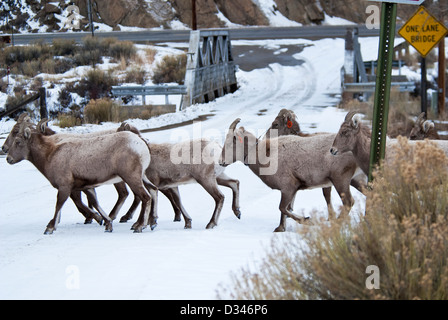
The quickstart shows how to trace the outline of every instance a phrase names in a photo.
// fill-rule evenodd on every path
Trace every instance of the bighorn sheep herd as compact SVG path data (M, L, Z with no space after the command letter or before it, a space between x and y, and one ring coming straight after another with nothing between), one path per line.
M353 112L348 113L337 134L329 133L306 134L301 131L295 114L291 110L282 109L271 125L263 139L258 139L248 130L238 125L241 120L237 119L230 125L223 146L206 139L199 139L176 143L149 143L136 128L124 122L118 129L88 134L70 134L56 133L47 126L48 121L43 119L36 126L26 114L21 114L1 149L7 154L7 163L14 164L26 159L30 161L58 191L54 216L45 229L45 234L54 233L60 220L62 207L67 199L71 198L88 223L94 219L100 224L104 222L106 231L112 232L112 221L116 218L128 195L127 185L134 195L134 201L127 213L119 221L126 222L131 219L137 207L141 203L140 215L131 228L139 234L148 224L153 229L157 224L157 190L161 191L170 201L175 213L174 221L179 221L183 216L186 230L192 227L192 220L181 203L178 185L190 183L199 183L215 201L215 208L206 229L216 227L224 202L224 196L217 185L228 187L233 191L232 210L237 218L241 217L239 205L239 181L228 177L224 172L226 166L238 161L243 163L269 187L281 191L279 209L281 214L280 223L275 232L285 231L287 216L300 223L309 223L309 219L293 214L293 206L297 191L321 187L328 207L328 218L333 219L336 215L331 203L331 186L335 187L344 205L340 217L347 216L354 203L350 190L350 184L362 192L368 172L370 148L370 130L362 124L360 117ZM119 199L108 216L100 206L94 189L102 184L115 184ZM420 114L411 133L411 139L439 139L432 123L425 121ZM448 155L448 142L439 141L439 145ZM87 195L88 206L82 202L81 191ZM387 143L387 147L394 144L391 138Z

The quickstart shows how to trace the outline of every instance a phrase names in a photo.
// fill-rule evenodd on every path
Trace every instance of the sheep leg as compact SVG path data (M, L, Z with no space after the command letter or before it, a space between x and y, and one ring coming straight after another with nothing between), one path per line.
M192 220L191 218L186 211L181 202L179 191L177 186L173 188L170 188L165 190L161 190L170 200L172 204L173 208L177 208L184 218L185 224L184 228L187 229L191 229L191 224ZM180 221L180 217L179 220L174 220L176 221Z
M109 215L111 219L111 220L115 220L117 216L119 211L123 205L129 193L124 182L120 182L120 183L113 184L118 194L118 198L116 203Z
M223 173L219 176L216 178L218 184L227 187L231 188L233 196L232 203L232 209L236 217L239 219L241 218L241 214L239 204L239 180L233 179L229 177Z
M146 228L148 220L153 218L149 216L151 209L152 198L148 191L144 187L142 184L138 185L133 185L127 182L137 199L137 197L142 200L141 211L139 217L136 223L133 225L134 233L141 233L144 228Z
M342 180L337 179L339 180L332 182L335 187L343 203L343 208L340 215L340 218L348 216L349 213L354 204L354 200L352 196L350 191L350 187L349 183L345 183L346 179L340 179Z
M157 190L149 189L149 190L151 197L151 203L150 201L151 208L149 212L149 216L146 217L147 223L146 222L147 226L149 223L151 230L154 230L157 225L158 213L157 215L158 203L158 192Z
M70 197L76 206L78 210L79 211L84 215L86 219L84 223L88 224L92 222L92 218L96 220L98 224L102 225L103 220L101 216L90 208L86 206L82 203L81 192L79 191L72 191L70 195Z
M56 229L58 224L60 220L61 210L63 205L70 195L70 193L71 193L69 189L62 189L62 188L58 190L58 191L56 204L54 217L53 218L48 224L44 233L45 234L52 234Z
M282 191L280 204L279 208L282 214L279 226L273 231L276 232L284 232L286 229L286 217L292 218L293 219L297 222L299 223L303 223L306 219L302 217L300 217L296 215L290 211L292 201L293 201L295 197L296 191L292 192L288 191Z
M362 177L357 176L351 180L350 185L357 189L357 190L365 195L367 194L365 192L367 185L364 178Z
M143 182L146 189L150 193L151 201L150 203L151 207L149 215L149 217L146 217L147 222L150 226L151 230L155 230L153 229L157 226L158 212L157 214L158 206L158 190L156 186L153 183L146 179L143 179Z
M182 210L179 205L179 203L177 203L174 195L173 194L174 191L172 190L176 189L178 194L178 189L177 187L173 187L175 188L171 188L162 190L159 190L167 197L171 204L173 208L175 215L174 220L172 221L178 222L176 221L181 221L181 216L183 215Z
M283 232L287 229L285 227L286 225L286 220L287 216L285 214L281 213L280 221L279 226L273 231L276 232Z
M323 194L327 204L328 214L328 220L333 220L336 216L336 212L335 212L331 202L331 187L325 187L327 188L322 188Z
M96 194L94 189L87 189L83 191L87 194L85 195L90 194L92 198L92 205L100 214L103 218L105 222L105 232L112 232L113 230L112 223L112 219L109 218L109 217L99 205L98 200L97 202Z
M203 180L197 182L212 196L215 201L215 208L211 219L209 223L207 224L206 229L210 229L216 226L221 212L224 201L224 195L222 194L217 186L216 181L201 181Z
M94 208L93 203L96 201L97 197L96 192L94 188L92 188L90 193L89 193L85 191L83 192L85 193L87 197L88 206L91 210L92 209Z
M121 217L119 222L122 223L124 223L132 219L133 215L141 201L136 195L132 204L128 211L125 215Z

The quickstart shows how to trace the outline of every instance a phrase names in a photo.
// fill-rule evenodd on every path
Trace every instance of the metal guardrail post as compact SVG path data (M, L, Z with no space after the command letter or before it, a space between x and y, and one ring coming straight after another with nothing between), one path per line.
M373 114L372 133L370 150L369 181L371 181L373 168L385 157L386 138L389 106L390 91L391 83L391 75L393 56L394 39L395 35L397 10L397 3L382 2L381 19L381 25L379 45L378 64L376 80L376 85L374 107Z

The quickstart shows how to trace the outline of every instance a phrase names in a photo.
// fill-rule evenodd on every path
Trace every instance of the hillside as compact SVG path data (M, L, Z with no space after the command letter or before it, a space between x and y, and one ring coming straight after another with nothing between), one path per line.
M379 3L373 3L366 0L348 0L343 2L335 0L196 0L197 6L197 22L199 28L238 27L245 26L291 26L329 23L330 18L335 17L358 23L364 23L368 15L366 11L367 6ZM91 0L95 28L102 30L122 30L130 27L149 28L181 29L190 27L192 18L191 0ZM83 0L38 1L34 0L7 0L0 3L0 31L10 32L13 27L15 32L44 32L63 31L68 29L64 24L71 13L67 9L71 4L75 4L79 9L80 30L88 30L87 1ZM406 18L415 10L415 6L405 5L399 5L399 16ZM430 7L434 0L426 0L425 4ZM437 7L444 6L438 2Z

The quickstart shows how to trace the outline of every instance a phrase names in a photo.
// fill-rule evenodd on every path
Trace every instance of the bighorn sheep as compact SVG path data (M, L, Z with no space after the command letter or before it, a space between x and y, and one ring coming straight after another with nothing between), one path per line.
M56 135L56 132L46 126L48 121L41 121L39 125L37 126L41 133L45 135L55 135L55 140L59 142L65 139L72 138L89 138L118 132L123 131L122 128L125 123L124 123L117 129L112 129L101 131L89 133L81 134L61 133ZM118 198L116 203L108 216L113 220L117 217L118 213L125 201L129 193L124 182L114 183L114 186L118 194ZM162 190L162 193L167 196L171 203L175 212L175 216L174 221L181 221L181 216L182 212L179 208L176 201L178 194L177 190L168 189L166 190ZM90 204L92 202L89 198L89 194L95 195L93 188L91 192L87 193ZM134 212L136 208L140 203L139 199L135 206L136 207L131 207ZM152 230L156 225L156 216L153 221ZM146 143L148 142L138 133L137 133L140 138Z
M220 191L217 184L231 188L233 193L232 209L236 217L240 218L241 214L239 206L239 181L228 177L222 168L216 164L216 153L218 156L222 149L217 143L204 139L198 139L174 144L166 143L158 144L150 143L151 162L149 166L146 170L146 175L161 191L168 190L172 190L172 195L185 220L185 228L191 228L191 219L182 205L177 185L197 182L212 196L215 201L215 209L211 219L206 228L212 228L218 224L218 220L224 200L224 196ZM120 222L131 219L134 211L140 200L136 198L128 213L120 219ZM118 131L131 131L139 135L138 129L124 122ZM155 205L152 209L156 210Z
M34 132L27 126L22 123L21 127L8 152L7 160L8 164L15 164L25 159L30 161L50 182L58 191L54 218L48 224L44 234L52 234L60 220L62 206L73 191L80 190L85 191L103 184L123 181L128 184L134 194L142 200L142 205L138 228L144 228L148 219L151 197L156 195L156 188L146 177L144 172L150 162L150 155L148 145L133 133L123 132L86 139L69 139L58 142L54 136L46 136L38 132ZM100 213L105 221L106 231L112 232L112 221L98 206L96 201L94 206Z
M42 119L37 126L32 122L28 114L24 113L19 116L16 122L1 149L6 153L7 153L16 136L18 135L20 128L22 124L33 130L37 130L44 135L54 135L56 132L47 127L48 119ZM73 191L71 197L78 210L81 212L86 219L84 223L86 224L90 224L94 218L101 226L103 221L102 217L96 212L92 210L92 204L96 201L96 194L93 188L91 191L85 192L90 207L87 207L82 203L81 198L80 191ZM119 195L117 203L112 210L109 217L113 217L116 216L120 208L129 194L124 183L122 182L114 185ZM84 134L60 134L55 137L56 141L58 142L64 139L71 138L92 138L90 137L116 132L116 130L108 130L99 132Z
M422 140L426 139L435 140L440 140L440 136L439 136L435 127L434 123L428 120L425 120L425 112L422 112L418 117L411 131L409 136L410 140Z
M356 114L356 111L351 111L346 116L338 132L330 149L330 153L334 155L343 155L350 151L352 152L358 165L367 176L369 171L370 157L371 132L369 128L363 125L359 114ZM438 146L448 155L448 141L444 140L435 140ZM388 149L397 143L397 139L386 139L386 162L390 155L387 151ZM415 141L409 141L412 142L417 142Z
M321 133L316 133L310 134L302 132L298 123L296 114L291 110L286 109L282 108L272 123L270 127L266 133L265 138L270 138L272 130L277 130L278 136L289 135L296 135L302 137L308 137L313 136L317 134L323 134ZM329 220L335 217L336 213L333 208L331 201L331 187L325 187L327 188L322 188L322 190L327 206L329 214ZM350 184L354 187L359 191L362 192L366 184L367 178L365 175L359 175L353 178Z
M71 197L74 203L79 211L85 218L85 224L90 224L94 218L101 226L103 222L102 217L96 211L92 210L93 206L91 205L95 200L91 197L95 197L95 193L89 192L85 192L89 202L89 207L84 205L81 200L81 196L78 191L73 191ZM37 127L33 122L32 124L30 117L26 113L22 113L19 117L16 122L1 149L6 153L8 153L9 149L19 132L21 125L26 126L33 130Z
M241 121L237 118L230 126L221 155L219 162L223 167L238 161L244 162L267 186L281 191L281 199L279 207L281 214L280 225L273 231L278 232L285 231L286 217L290 217L300 223L305 220L291 212L291 204L298 190L301 190L334 185L343 202L345 209L342 215L346 214L353 205L353 199L350 192L350 181L356 171L357 167L352 155L348 154L338 159L331 156L328 152L335 134L325 134L304 138L290 135L271 139L259 140L252 134L241 127L236 130L236 125Z

